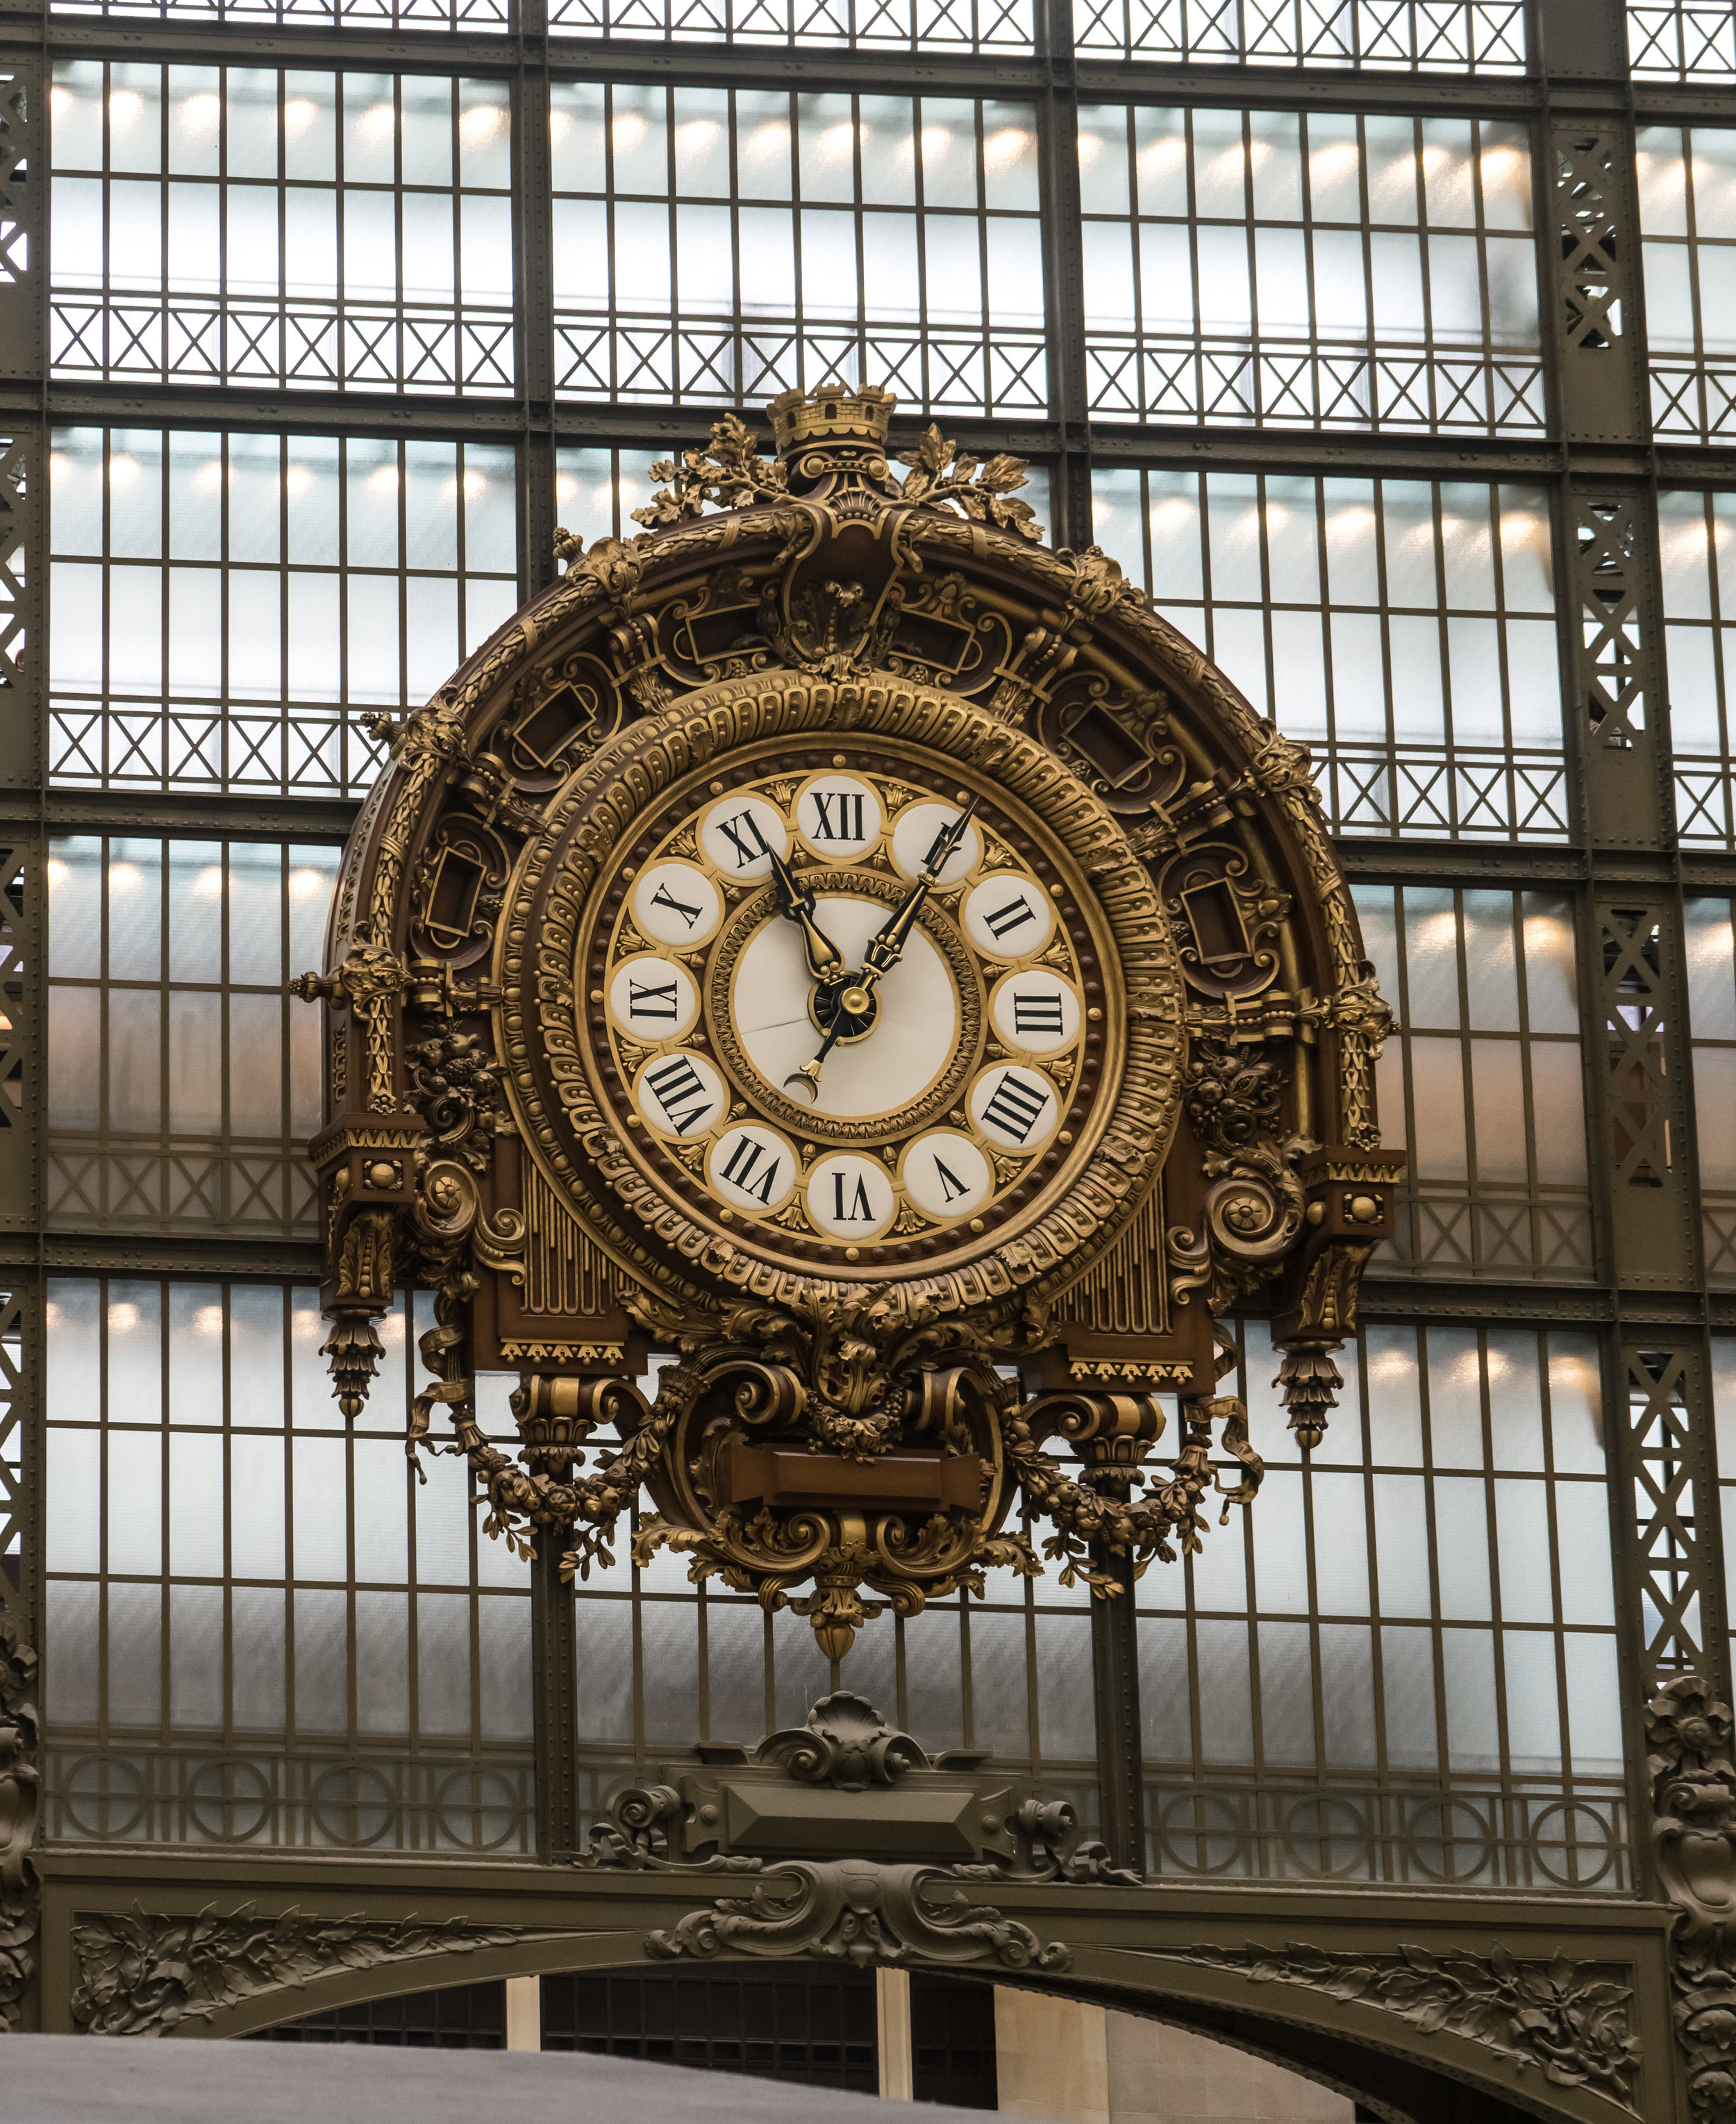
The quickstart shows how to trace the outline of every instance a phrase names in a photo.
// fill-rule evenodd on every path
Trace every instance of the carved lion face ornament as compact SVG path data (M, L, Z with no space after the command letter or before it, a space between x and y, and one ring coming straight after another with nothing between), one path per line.
M557 538L566 570L401 727L345 857L324 972L295 984L326 1008L326 1123L311 1146L324 1209L328 1353L345 1413L359 1411L380 1348L373 1323L411 1282L436 1292L411 1453L441 1408L492 1507L487 1528L524 1547L542 1528L584 1576L641 1488L655 1505L634 1542L807 1616L833 1657L886 1605L907 1615L1000 1567L1040 1572L1024 1517L1050 1522L1043 1553L1103 1592L1200 1541L1211 1491L1246 1503L1262 1475L1240 1402L1219 1396L1227 1309L1269 1287L1292 1427L1304 1448L1322 1436L1363 1265L1391 1226L1396 1158L1378 1151L1371 1073L1386 1024L1301 750L1259 718L1100 553L1045 550L1010 457L977 463L930 430L896 477L886 461L891 395L832 386L774 401L775 462L733 416L664 480L633 540ZM516 1440L483 1435L474 1379L516 1372ZM1178 1457L1153 1466L1168 1394L1179 1402ZM664 1354L654 1401L634 1383Z

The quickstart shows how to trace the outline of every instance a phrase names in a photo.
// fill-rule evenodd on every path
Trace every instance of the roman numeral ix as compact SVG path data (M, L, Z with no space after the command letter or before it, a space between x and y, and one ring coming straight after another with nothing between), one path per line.
M632 1018L666 1019L673 1022L678 1018L678 988L674 980L662 984L642 984L629 974L628 1015Z

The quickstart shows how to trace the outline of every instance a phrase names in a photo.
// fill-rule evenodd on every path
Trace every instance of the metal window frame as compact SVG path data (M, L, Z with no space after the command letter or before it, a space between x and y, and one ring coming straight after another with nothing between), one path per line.
M1654 500L1659 486L1736 486L1736 447L1654 438L1645 400L1644 292L1633 273L1632 148L1636 122L1736 125L1736 83L1629 76L1623 13L1614 0L1527 0L1534 64L1526 76L1399 73L1104 59L1077 52L1067 0L1041 0L1030 55L593 41L551 33L545 0L518 0L507 34L152 21L150 49L162 62L461 75L506 81L511 89L517 300L514 391L495 397L314 392L61 381L48 376L41 275L0 280L0 623L41 638L41 570L21 585L3 564L15 547L43 552L40 480L49 425L68 422L505 440L518 447L519 590L528 594L552 577L556 447L563 442L661 452L703 431L706 411L560 403L553 390L552 228L546 112L554 78L1011 98L1035 106L1049 291L1049 404L1041 418L947 422L969 445L1026 453L1052 470L1055 545L1088 545L1092 463L1546 482L1554 493L1563 683L1578 834L1567 848L1358 839L1342 845L1346 871L1368 881L1551 885L1576 903L1586 1022L1606 1027L1616 1008L1600 944L1615 933L1614 975L1635 965L1612 926L1640 908L1650 925L1663 1067L1654 1091L1673 1132L1668 1201L1636 1205L1613 1154L1591 1159L1599 1251L1589 1285L1372 1278L1367 1310L1377 1320L1589 1326L1603 1349L1607 1409L1626 1411L1629 1373L1659 1353L1682 1385L1681 1435L1666 1456L1672 1510L1705 1627L1695 1645L1720 1691L1729 1689L1706 1338L1736 1325L1736 1294L1709 1288L1700 1251L1679 904L1685 890L1736 891L1736 853L1674 845ZM1464 115L1526 123L1532 136L1549 427L1539 439L1306 433L1091 422L1086 410L1077 142L1079 100L1237 108ZM15 661L0 637L0 814L23 970L10 980L25 1100L0 1147L0 1271L17 1303L23 1356L21 1621L34 1635L40 1610L41 1282L49 1270L296 1277L315 1268L312 1246L56 1233L44 1219L40 878L48 834L74 829L340 843L356 807L336 800L49 788L42 759L43 665ZM1639 1624L1659 1512L1635 1501L1659 1450L1627 1421L1612 1429L1611 1514L1631 1762L1642 1758L1639 1711L1645 1686L1668 1671ZM1584 338L1584 280L1562 282L1558 148L1602 142L1626 329L1615 357ZM1617 753L1598 741L1579 709L1597 680L1578 618L1599 572L1579 565L1581 530L1593 544L1621 517L1618 599L1640 629L1621 653L1649 698L1645 730ZM582 1771L574 1738L571 1605L549 1583L537 1599L539 1837L546 1854L570 1849ZM0 69L23 87L26 130L56 57L136 57L137 22L58 16L42 5L0 22ZM1117 1841L1139 1831L1138 1689L1132 1638L1097 1631L1100 1766ZM1586 1041L1588 1141L1613 1144L1611 1064ZM40 166L20 181L15 137L3 184L41 251L47 210ZM1635 1871L1649 1878L1642 1827L1635 1827ZM1645 1817L1637 1769L1629 1793L1636 1826Z

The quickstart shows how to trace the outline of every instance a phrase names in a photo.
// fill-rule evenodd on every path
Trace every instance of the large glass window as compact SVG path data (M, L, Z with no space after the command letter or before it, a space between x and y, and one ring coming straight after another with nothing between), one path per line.
M1579 1010L1571 904L1564 894L1409 885L1356 886L1354 894L1366 945L1396 1022L1377 1072L1383 1141L1410 1149L1395 1242L1382 1252L1382 1273L1401 1266L1418 1274L1579 1281L1594 1266L1587 1177Z
M779 391L836 377L891 386L903 406L996 413L1047 409L1044 278L1033 115L1027 106L957 100L565 84L553 92L556 388L592 399L759 405Z
M370 716L420 703L516 605L515 455L500 444L82 428L56 431L52 464L51 777L61 782L347 794L370 783L384 754L364 727Z
M1219 665L1257 707L1322 754L1319 782L1335 829L1349 834L1557 839L1568 833L1547 495L1540 486L1190 471L1099 472L1093 481L1095 536L1130 568L1143 559L1145 581L1160 611Z
M1708 441L1736 433L1736 131L1647 125L1637 134L1637 162L1645 237L1644 267L1654 426L1659 433Z
M528 1570L504 1544L483 1539L462 1478L418 1487L402 1449L410 1388L406 1345L433 1320L396 1312L381 1324L387 1353L363 1420L347 1426L331 1397L317 1290L265 1283L109 1278L54 1278L49 1285L48 1835L62 1840L529 1854L532 1848Z
M1150 1868L1161 1876L1405 1882L1410 1884L1622 1890L1626 1885L1621 1728L1597 1342L1584 1333L1370 1324L1358 1346L1350 1389L1306 1466L1286 1444L1271 1379L1276 1363L1263 1322L1248 1323L1240 1381L1269 1459L1260 1497L1173 1572L1154 1567L1139 1583Z
M51 362L61 376L505 393L514 387L512 256L507 85L430 78L79 61L59 62L54 70Z
M1698 1149L1703 1236L1707 1277L1724 1288L1736 1282L1736 1133L1727 1122L1736 1109L1736 931L1733 931L1731 900L1725 895L1690 895L1685 901L1684 912L1695 1087L1701 1124ZM1736 1453L1720 1460L1726 1472L1736 1479Z
M1678 831L1685 842L1727 844L1736 837L1736 813L1733 813L1733 681L1736 654L1736 495L1679 491L1660 493L1658 504L1669 684L1670 732L1676 781Z
M1528 144L1523 127L1485 120L1104 106L1080 110L1088 397L1098 418L1500 433L1537 431L1544 423Z
M51 843L49 1057L49 1217L66 1228L316 1238L317 1228L304 1146L321 1118L320 1014L284 993L289 977L322 963L325 923L340 852L331 847L82 837Z

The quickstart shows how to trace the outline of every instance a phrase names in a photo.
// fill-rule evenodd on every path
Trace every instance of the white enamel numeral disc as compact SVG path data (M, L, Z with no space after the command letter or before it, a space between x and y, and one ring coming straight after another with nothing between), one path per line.
M811 1170L806 1186L805 1208L810 1222L831 1236L848 1241L875 1238L892 1223L896 1208L892 1178L886 1167L877 1160L854 1154L840 1154L821 1159Z
M700 842L706 857L725 878L756 881L770 875L772 854L784 858L788 851L788 831L781 814L769 801L748 794L721 799L706 813L700 828Z
M891 850L894 863L903 876L913 880L922 874L937 837L957 820L963 806L937 801L924 801L908 806L899 812L893 829ZM959 843L939 874L938 883L944 886L957 883L975 867L982 857L982 839L975 825L968 825Z
M866 782L836 772L814 777L799 792L793 809L797 831L805 845L818 857L838 863L852 863L866 856L877 843L884 827L884 817L877 793Z
M992 1022L998 1035L1007 1044L1030 1054L1047 1055L1067 1046L1077 1036L1081 1017L1080 999L1072 985L1044 968L1032 968L1006 975L994 990L992 1003Z
M988 1159L971 1138L954 1131L937 1129L917 1138L908 1147L902 1163L901 1176L907 1195L922 1211L936 1219L954 1219L971 1215L989 1199L994 1177Z
M612 975L608 992L608 1010L616 1027L632 1037L648 1043L659 1043L683 1037L697 1021L699 999L695 984L685 968L673 960L645 954L622 962Z
M632 909L635 923L645 937L656 942L684 948L704 944L716 931L723 911L722 895L704 872L689 864L673 861L657 863L645 872L633 885Z
M1049 895L1032 880L1013 872L992 875L970 890L963 901L960 918L969 940L978 950L1008 960L1022 958L1040 951L1049 940L1054 926L1054 909Z
M978 1129L994 1144L1016 1153L1032 1153L1044 1147L1059 1125L1060 1107L1057 1090L1049 1078L1037 1070L1017 1065L997 1064L984 1070L974 1083L967 1108Z
M795 1153L790 1142L777 1131L759 1122L735 1125L720 1132L710 1147L706 1161L706 1182L712 1193L726 1205L750 1212L776 1211L787 1201L795 1185L799 1168Z
M641 1116L653 1130L662 1135L682 1136L703 1134L726 1115L730 1099L719 1074L705 1057L678 1051L655 1057L643 1067L634 1086L634 1101Z

